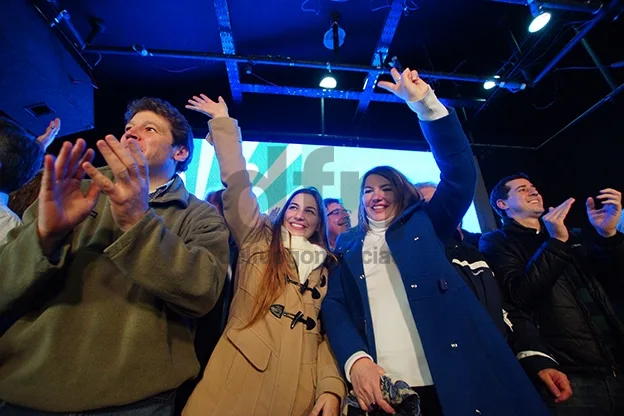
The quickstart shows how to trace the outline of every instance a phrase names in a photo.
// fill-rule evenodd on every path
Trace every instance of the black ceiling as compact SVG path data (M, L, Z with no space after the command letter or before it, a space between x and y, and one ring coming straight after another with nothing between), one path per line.
M611 90L580 43L574 47L536 86L530 86L534 78L580 30L586 29L605 11L609 11L586 38L606 66L623 60L624 26L617 17L623 3L605 3L597 14L554 9L552 22L542 31L531 35L526 29L531 16L527 6L483 0L340 0L216 0L212 1L180 0L175 2L146 0L57 0L56 8L69 10L73 26L84 39L90 31L89 18L103 19L106 28L82 53L92 67L96 87L96 124L121 131L123 108L130 99L145 95L163 97L181 109L190 96L202 92L213 97L224 96L245 130L280 134L283 139L290 133L299 133L292 141L358 141L357 137L381 139L377 145L407 147L418 129L406 106L374 101L363 112L358 110L359 101L326 98L322 118L320 98L244 93L238 103L231 97L240 95L236 82L266 86L275 92L284 86L316 89L325 69L267 65L253 61L256 56L304 61L371 67L388 14L398 11L399 23L391 42L386 61L396 55L404 65L435 75L428 78L440 98L462 99L464 123L471 131L475 145L537 147ZM483 78L496 74L507 80L528 84L525 90L514 92L499 87L486 92L480 83L447 80L448 75L468 74ZM346 39L337 56L321 42L335 12L340 14L339 26L346 31ZM334 70L340 90L360 95L368 72ZM194 57L140 56L131 46L136 44L155 54L198 53ZM200 135L206 122L199 114L184 112ZM618 86L622 81L622 68L608 69ZM225 64L222 53L241 62ZM552 0L551 5L582 4ZM223 46L222 39L234 41ZM329 137L313 136L323 132Z

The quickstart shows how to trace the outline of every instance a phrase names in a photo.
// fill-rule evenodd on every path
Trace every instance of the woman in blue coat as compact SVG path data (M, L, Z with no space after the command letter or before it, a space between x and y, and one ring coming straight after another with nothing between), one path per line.
M425 203L406 177L391 167L377 167L366 173L362 181L359 214L359 226L340 236L336 251L342 260L329 279L328 292L321 309L322 319L333 351L347 379L351 382L360 408L366 411L377 409L393 414L394 410L382 396L379 376L386 374L393 380L403 380L420 394L423 416L446 415L537 416L549 413L489 316L448 262L440 239L449 236L457 227L473 199L476 180L476 170L469 144L453 109L444 108L428 85L408 68L401 75L393 68L394 83L380 82L380 86L403 98L420 119L422 129L441 172L441 180L438 189L429 203Z

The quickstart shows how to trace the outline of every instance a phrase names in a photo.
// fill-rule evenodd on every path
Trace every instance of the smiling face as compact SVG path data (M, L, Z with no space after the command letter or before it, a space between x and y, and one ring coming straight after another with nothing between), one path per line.
M538 218L544 213L543 198L529 180L522 178L507 181L506 185L509 189L508 196L506 200L500 199L496 201L497 205L500 209L504 210L508 217L513 219L524 218Z
M315 199L312 195L305 193L297 193L291 200L285 211L284 218L282 225L293 235L298 236L302 236L308 239L318 230L320 225L319 210Z
M340 203L334 202L335 203L330 203L327 207L328 232L330 239L334 239L339 235L344 232L349 230L351 226L350 212L345 209Z
M390 181L382 176L374 174L370 174L366 179L362 191L362 203L366 211L368 217L376 221L388 221L395 217L397 208L395 190Z

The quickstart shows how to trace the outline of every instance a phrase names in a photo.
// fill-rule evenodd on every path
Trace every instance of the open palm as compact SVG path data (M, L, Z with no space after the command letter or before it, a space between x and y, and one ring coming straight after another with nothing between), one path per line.
M39 195L38 218L38 231L42 240L49 238L57 239L62 238L87 217L95 205L99 194L99 188L93 183L85 195L80 186L81 181L85 174L81 164L94 158L94 151L90 149L86 150L85 140L79 139L74 147L69 142L65 142L56 160L48 154L44 160L44 168L42 182Z
M588 198L586 205L588 217L591 224L594 226L598 233L604 236L613 236L616 232L616 228L622 214L622 204L621 199L622 197L620 192L610 188L603 190L597 198L601 200L603 205L601 209L596 209L594 198Z
M200 96L193 96L193 98L188 100L189 105L186 105L185 108L202 113L212 118L223 117L228 117L228 108L225 102L222 97L218 97L218 101L216 102L212 101L210 98L203 94L198 95Z
M52 120L43 134L37 137L37 141L43 146L44 150L48 148L50 144L54 141L60 130L61 122L59 118L55 118L57 119Z

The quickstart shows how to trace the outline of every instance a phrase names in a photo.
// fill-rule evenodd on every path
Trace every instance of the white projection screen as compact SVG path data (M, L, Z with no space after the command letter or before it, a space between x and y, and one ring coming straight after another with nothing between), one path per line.
M253 191L258 197L261 209L264 212L283 204L291 192L302 186L316 186L324 197L341 198L346 208L352 210L352 225L357 224L357 215L360 179L367 170L380 165L389 165L401 171L414 183L429 181L438 183L440 173L431 153L424 151L396 150L341 146L325 146L302 144L243 141L243 153L247 162L247 168L252 174ZM208 192L222 188L218 166L213 147L204 140L196 139L193 160L183 177L190 192L203 199ZM473 202L463 221L463 228L472 232L482 232Z

